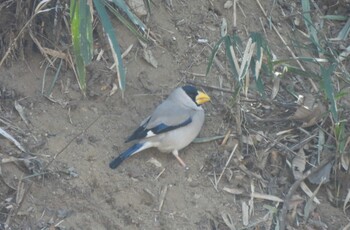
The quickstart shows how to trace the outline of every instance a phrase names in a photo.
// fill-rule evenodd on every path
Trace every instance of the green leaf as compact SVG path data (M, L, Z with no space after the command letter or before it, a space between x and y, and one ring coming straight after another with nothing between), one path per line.
M60 63L58 67L55 75L53 81L52 81L49 89L47 93L47 96L50 96L53 90L54 86L57 81L60 71L63 61L63 59L60 59Z
M80 22L79 23L80 43L82 56L84 61L85 66L89 64L91 61L93 57L93 35L92 30L93 32L92 25L92 20L91 16L90 7L86 2L86 0L81 0L79 1L84 2L84 4L80 4L79 17Z
M108 8L111 13L118 18L118 20L122 22L124 26L126 26L129 30L130 31L136 36L140 39L145 42L149 40L147 36L146 38L140 31L141 30L136 29L134 25L130 22L129 23L128 19L123 16L119 11L119 10L114 7L108 2L106 0L102 0L104 5Z
M337 152L341 154L343 154L345 152L346 142L347 140L345 130L345 124L346 122L342 121L335 124L335 136L337 144Z
M317 35L317 31L312 21L311 14L310 15L311 10L310 5L310 1L308 0L302 0L302 7L303 11L302 16L303 14L304 21L309 33L311 42L317 47L319 53L322 49L319 43L318 37Z
M136 25L145 33L146 29L146 27L142 21L135 15L132 12L125 2L124 0L112 0L114 4L126 14L132 22Z
M321 65L321 71L322 79L326 96L330 104L330 108L332 116L336 124L338 122L339 118L338 119L338 114L336 102L335 97L332 80L331 79L332 73L333 75L335 68L336 70L337 65L338 64L334 63L327 68Z
M220 47L220 46L225 38L226 37L222 37L215 45L213 48L211 55L209 58L209 62L207 66L206 74L207 76L212 66L214 58L215 57L217 52Z
M324 16L320 16L320 18L328 20L344 21L347 20L348 17L347 16L339 15L326 15Z
M95 6L103 26L104 30L107 35L108 39L112 52L114 60L117 64L117 71L119 86L122 91L126 90L125 89L125 70L122 61L121 53L117 39L115 33L114 28L113 28L106 11L105 7L101 2L101 0L94 0L94 4Z
M92 26L91 14L90 9L91 9L86 0L71 0L70 8L71 28L72 39L73 47L73 51L77 73L78 82L81 89L85 95L86 87L86 73L85 66L91 62L93 55L93 49Z

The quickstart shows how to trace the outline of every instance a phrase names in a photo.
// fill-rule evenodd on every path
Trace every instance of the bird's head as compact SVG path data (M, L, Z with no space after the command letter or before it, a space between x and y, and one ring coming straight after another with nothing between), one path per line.
M182 88L185 92L198 106L210 101L210 97L205 93L201 91L199 91L196 87L189 85L185 85L187 86L183 86Z

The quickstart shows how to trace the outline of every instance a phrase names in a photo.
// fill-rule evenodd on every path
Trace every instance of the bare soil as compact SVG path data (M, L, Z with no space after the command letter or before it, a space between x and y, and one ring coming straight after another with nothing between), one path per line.
M0 228L23 229L230 229L223 217L229 215L236 229L243 229L242 216L242 204L251 201L248 196L254 184L256 192L274 195L283 199L294 181L291 170L285 162L288 156L279 149L272 150L262 167L259 156L272 141L264 138L255 148L247 145L241 153L232 157L216 189L215 181L221 173L237 140L234 110L230 109L232 105L232 94L205 86L232 89L232 77L224 74L214 65L208 77L197 76L206 72L210 50L210 45L199 43L198 39L207 39L212 47L220 37L221 18L225 17L228 22L228 33L237 33L244 40L251 31L264 33L271 48L278 57L291 56L273 31L269 29L265 18L255 1L240 1L241 9L237 9L237 28L232 28L232 8L224 9L224 1L174 1L171 9L163 1L157 2L147 23L152 31L160 37L160 44L150 48L158 62L158 68L151 67L141 56L142 50L136 38L119 23L115 22L118 38L123 50L133 43L134 47L124 60L127 71L127 87L123 99L120 91L109 97L110 88L116 77L108 68L111 64L108 58L98 62L94 61L88 68L88 88L87 97L83 97L71 71L65 65L55 86L50 100L42 94L44 70L42 63L44 58L36 52L0 70L0 118L10 123L0 123L3 127L25 146L29 154L24 154L4 138L0 138L0 160L15 160L9 163L0 163ZM176 87L191 82L206 91L212 98L212 103L205 104L206 120L200 136L205 137L224 135L231 129L233 134L224 147L220 145L222 139L204 143L194 143L179 153L190 168L186 172L171 154L163 154L153 149L145 151L128 159L116 170L112 170L107 166L111 159L130 146L123 142L143 119ZM310 221L299 224L292 217L289 223L296 229L340 229L348 224L349 218L340 207L335 207L328 201L325 188L316 195L322 204L316 206ZM254 209L246 229L270 229L276 222L270 212L277 202L254 198ZM295 127L292 121L266 122L253 121L247 116L243 128L246 136L254 130L263 131L269 134ZM274 21L283 36L288 37L301 35L291 31L291 22L281 15L281 8L279 4L271 11ZM244 105L253 112L264 111L254 97L253 102L247 101ZM25 124L14 107L15 100L23 107L29 123ZM51 69L46 72L44 91L48 89L56 71ZM245 195L232 195L222 188L241 188ZM304 205L308 198L301 190L296 190ZM262 1L263 7L269 12L272 1ZM217 57L225 65L225 56L222 51ZM275 108L269 115L275 115L282 111ZM156 159L162 166L151 163ZM310 185L311 189L316 189L316 185Z

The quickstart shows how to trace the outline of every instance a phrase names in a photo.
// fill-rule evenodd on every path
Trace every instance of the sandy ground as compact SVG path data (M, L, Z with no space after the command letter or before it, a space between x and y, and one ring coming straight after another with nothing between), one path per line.
M250 174L241 170L238 156L233 157L216 188L214 180L220 175L236 142L235 133L235 121L225 106L231 99L231 95L222 91L199 87L207 92L214 100L205 106L206 120L200 137L209 137L226 134L231 128L233 136L225 146L219 146L221 140L191 145L181 152L181 156L191 169L185 171L171 154L163 154L154 149L145 151L128 159L116 170L109 169L108 162L129 146L123 142L143 119L176 87L193 81L203 85L230 88L233 81L214 67L207 78L192 73L204 74L207 66L210 46L196 42L201 38L207 39L212 47L219 38L221 20L224 16L229 22L228 32L232 33L232 9L223 9L224 1L173 1L173 8L169 10L164 2L156 2L148 24L153 32L161 36L161 44L150 48L158 62L158 68L154 68L144 61L140 54L142 50L134 36L117 23L119 40L123 50L134 43L132 51L124 60L127 71L127 87L123 100L120 91L109 97L109 89L116 76L107 68L111 65L104 61L94 62L89 68L89 89L86 98L82 97L73 74L64 67L50 100L41 94L44 70L41 66L42 56L34 53L30 58L16 62L12 67L0 70L1 104L0 116L10 121L17 129L7 128L33 155L23 154L4 139L0 139L0 158L9 160L11 156L19 158L36 158L33 169L41 169L51 162L45 171L30 172L23 161L1 164L0 200L1 204L0 223L10 223L10 229L230 229L223 217L229 215L237 229L242 229L242 203L248 204L250 198L225 192L223 188L239 187L248 194L253 184L257 192L268 194L268 189L261 185L274 179L263 176L262 181ZM244 39L250 31L264 32L260 23L265 20L255 1L241 3L242 10L237 10L237 33ZM323 189L318 197L323 203L315 208L319 220L331 229L339 229L348 223L348 217L338 208L333 207L327 200ZM249 220L248 229L268 229L274 222L267 206L274 207L276 202L254 199L254 211ZM290 169L283 163L277 180L282 178L273 194L283 198L293 181ZM289 56L277 35L266 27L269 44L278 57ZM277 8L273 13L283 36L290 36L290 28ZM24 108L29 124L25 124L14 108L15 99ZM44 90L48 89L55 72L49 69ZM262 130L269 124L255 124L255 128ZM270 2L262 0L264 8L268 9ZM9 203L19 209L7 209ZM224 53L217 56L224 63ZM312 229L326 229L315 224ZM251 159L257 152L249 152ZM153 160L158 161L161 165L154 165ZM299 195L307 199L302 192L298 191ZM303 229L307 224L294 228ZM247 164L257 164L253 161Z

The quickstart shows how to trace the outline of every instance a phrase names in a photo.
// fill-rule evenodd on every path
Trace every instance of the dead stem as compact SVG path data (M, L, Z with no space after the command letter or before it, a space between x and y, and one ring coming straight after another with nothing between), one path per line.
M285 197L282 209L279 217L280 223L280 230L285 230L286 228L286 224L285 222L288 210L288 204L291 202L289 202L292 198L293 195L297 189L304 180L320 171L323 167L333 160L334 160L334 157L329 157L321 162L318 166L313 168L305 173L304 174L301 178L294 182L294 183L289 190L286 196Z

